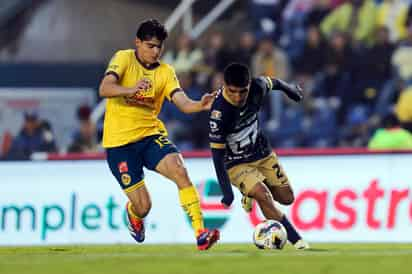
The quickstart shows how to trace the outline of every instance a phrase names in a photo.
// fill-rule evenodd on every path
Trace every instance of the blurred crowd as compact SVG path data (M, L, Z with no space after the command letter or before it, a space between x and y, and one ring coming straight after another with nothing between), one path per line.
M0 160L31 160L34 152L57 153L65 152L72 153L92 153L102 151L99 141L101 138L101 130L96 129L96 125L91 118L91 107L87 105L80 105L76 111L77 125L70 134L71 138L70 144L65 148L58 147L59 142L56 139L56 135L50 122L46 119L42 117L34 110L23 112L23 123L18 133L13 137L8 131L2 136L2 140L0 144Z
M412 118L412 1L392 0L289 0L251 0L249 9L250 29L238 33L212 32L201 44L184 34L179 37L174 48L168 48L163 59L175 67L183 86L190 96L199 99L203 92L212 90L222 85L222 70L229 62L239 62L249 65L254 76L266 75L297 83L304 87L306 98L302 104L294 104L276 92L272 93L261 116L261 122L274 147L366 147L377 129L385 127L384 120L389 117L399 119L389 132L406 129L406 141L399 145L402 149L411 142ZM171 138L184 149L199 149L208 147L205 114L190 116L180 113L171 105L166 105L162 116L171 132Z
M182 87L191 98L198 99L206 92L219 88L223 82L222 70L230 62L240 62L249 65L254 76L266 75L299 84L305 89L305 100L299 104L293 103L277 92L272 93L263 108L260 120L274 148L312 147L362 147L394 149L412 149L412 0L250 0L248 8L249 29L243 29L238 32L213 31L201 38L194 40L186 34L181 34L174 45L168 44L162 60L174 66ZM101 137L101 120L96 126L90 119L90 106L80 106L78 112L79 127L73 135L73 142L69 148L57 148L53 139L50 125L37 121L38 117L32 113L25 113L25 122L19 135L3 144L3 158L28 157L30 151L48 151L91 152L98 151ZM208 113L188 114L181 113L172 103L166 102L159 117L166 123L170 137L181 150L208 149Z

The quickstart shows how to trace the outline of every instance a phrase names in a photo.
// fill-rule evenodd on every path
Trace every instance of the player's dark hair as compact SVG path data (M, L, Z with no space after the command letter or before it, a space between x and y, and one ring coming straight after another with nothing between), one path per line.
M163 41L168 37L168 33L165 27L158 20L154 19L148 19L150 20L143 21L139 26L136 33L136 37L141 40L144 41L151 40L152 38L156 38L161 41Z
M250 81L250 74L249 70L247 66L239 63L230 63L224 70L224 82L228 85L230 85L238 87L244 87L248 85Z

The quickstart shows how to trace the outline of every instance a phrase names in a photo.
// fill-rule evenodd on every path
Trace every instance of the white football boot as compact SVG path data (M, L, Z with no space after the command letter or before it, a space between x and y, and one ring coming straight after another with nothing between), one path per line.
M310 248L309 244L305 240L301 239L297 241L294 245L297 250L306 250Z

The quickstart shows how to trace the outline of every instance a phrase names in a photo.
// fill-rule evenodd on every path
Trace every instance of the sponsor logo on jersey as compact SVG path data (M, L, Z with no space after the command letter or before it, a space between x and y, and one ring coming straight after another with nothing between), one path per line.
M209 133L209 137L213 139L219 139L223 136L215 134L214 134L211 133L210 135Z
M131 176L127 173L123 173L121 176L121 181L124 186L126 186L130 184L131 182Z
M217 120L221 120L222 114L221 112L217 110L213 110L211 113L211 119Z
M211 132L214 132L218 131L218 127L217 123L213 121L209 121L210 128Z

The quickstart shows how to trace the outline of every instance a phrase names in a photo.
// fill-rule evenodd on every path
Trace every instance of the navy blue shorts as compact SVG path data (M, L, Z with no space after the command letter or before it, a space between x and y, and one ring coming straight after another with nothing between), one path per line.
M146 137L139 141L122 146L107 149L107 161L111 171L125 192L129 192L139 188L144 184L143 179L144 177L143 166L154 171L157 165L167 154L179 152L176 146L163 135L154 135Z

